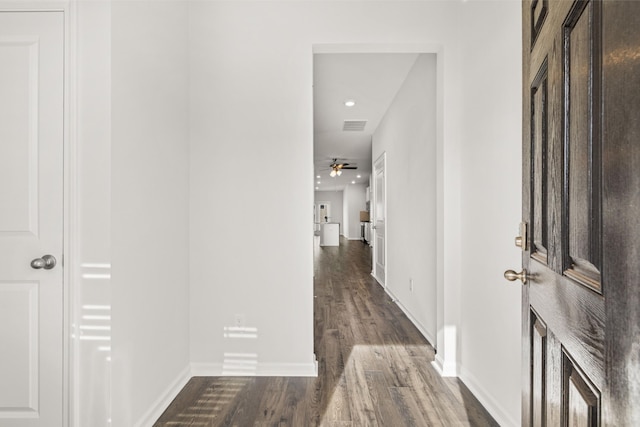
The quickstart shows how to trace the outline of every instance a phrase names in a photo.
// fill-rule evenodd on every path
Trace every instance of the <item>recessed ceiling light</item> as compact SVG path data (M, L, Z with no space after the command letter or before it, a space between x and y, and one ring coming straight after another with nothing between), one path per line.
M315 190L318 190L320 188L316 187L315 186Z
M352 107L355 106L356 102L353 100L349 99L344 102L344 105L348 107Z
M315 177L319 179L322 177L319 175L318 175Z
M361 175L357 175L357 178L361 178Z
M321 184L321 181L317 181L317 184Z
M353 181L352 180L352 184L355 184L357 182Z

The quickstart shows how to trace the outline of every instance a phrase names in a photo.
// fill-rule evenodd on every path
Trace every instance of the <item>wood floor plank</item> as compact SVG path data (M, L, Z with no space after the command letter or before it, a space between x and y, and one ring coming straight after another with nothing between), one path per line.
M251 382L247 383L240 394L234 398L233 402L229 405L230 409L225 415L220 424L230 426L235 425L239 426L246 425L251 425L253 421L259 418L261 409L258 404L265 393L268 382L263 378L253 378Z
M377 419L380 426L402 426L402 416L399 412L399 408L393 401L389 392L389 386L385 378L385 373L378 371L367 371L366 374L368 390L373 402Z
M416 427L429 425L428 421L423 417L418 404L416 402L412 393L412 389L405 387L391 387L389 391L392 399L399 409L398 411L402 417L401 425Z
M376 417L374 403L368 391L367 379L365 374L364 359L361 353L366 353L358 346L353 347L343 375L346 381L348 395L347 395L352 415L352 421L357 425L378 426L379 424Z
M316 244L314 251L314 347L318 363L318 378L272 377L193 377L153 427L213 427L224 426L305 427L309 426L344 427L378 426L383 427L422 426L497 426L495 422L461 382L454 378L442 378L431 365L435 351L380 285L371 276L371 249L360 242L341 239L339 247L321 247Z

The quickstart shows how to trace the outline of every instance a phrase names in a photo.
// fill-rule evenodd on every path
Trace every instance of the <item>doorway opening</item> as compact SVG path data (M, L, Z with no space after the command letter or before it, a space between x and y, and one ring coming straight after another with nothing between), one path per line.
M437 79L438 71L437 53L430 49L407 49L401 46L395 53L388 46L375 52L374 48L360 52L344 51L338 46L314 47L313 69L314 157L315 204L328 199L328 194L339 195L341 210L334 202L331 207L334 222L339 209L341 216L341 243L351 240L362 240L371 244L369 274L376 278L378 282L431 343L436 344L438 316L438 273L442 257L438 255L444 237L436 232L441 218L437 187L443 183L438 177L442 170L439 129L442 121L437 113L442 87ZM386 151L386 159L378 165L384 165L377 188L374 163ZM379 201L389 200L389 217L386 210L380 210L376 217L376 195ZM335 165L347 165L354 168L335 173ZM361 218L371 219L363 225ZM370 229L370 236L362 236Z

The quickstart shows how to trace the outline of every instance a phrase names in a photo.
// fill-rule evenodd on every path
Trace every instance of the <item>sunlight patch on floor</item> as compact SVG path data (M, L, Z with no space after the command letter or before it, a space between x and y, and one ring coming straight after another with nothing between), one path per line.
M389 401L393 400L391 389L399 387L409 387L424 388L424 379L414 361L431 369L428 363L432 351L429 345L402 345L354 345L348 357L344 363L344 368L330 398L320 424L322 426L334 426L343 423L366 423L377 418L378 402L382 399ZM369 414L368 419L353 419L356 414Z

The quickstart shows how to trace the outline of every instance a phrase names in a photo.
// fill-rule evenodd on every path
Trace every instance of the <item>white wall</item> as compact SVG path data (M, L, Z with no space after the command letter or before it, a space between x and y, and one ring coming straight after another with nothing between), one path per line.
M241 354L257 362L254 374L286 374L315 375L315 358L313 353L312 218L309 214L313 204L311 66L310 46L302 47L292 27L305 27L286 9L305 9L308 5L250 2L195 2L190 5L191 159L191 355L195 373L229 373L227 366L234 361L229 354ZM242 317L244 326L255 329L255 338L241 339L225 336L225 328L236 325L236 315ZM285 161L286 173L277 167Z
M317 206L321 202L330 202L331 205L330 210L331 217L331 221L334 222L340 223L340 235L344 234L343 211L343 191L315 191L314 196L314 204ZM320 219L317 220L321 223Z
M74 301L73 323L74 345L73 364L78 367L73 377L74 389L72 413L73 426L107 427L110 416L111 370L109 359L111 355L109 338L111 334L109 318L93 319L84 316L110 316L111 302L110 266L111 262L111 37L110 2L82 2L77 4L77 63L74 68L77 94L77 117L76 150L78 167L76 189L77 205L76 218L72 218L77 238L72 277ZM99 327L104 329L85 329L88 327ZM100 339L85 339L89 335Z
M464 241L462 248L461 326L460 373L462 379L494 414L503 425L520 425L520 416L521 286L504 280L502 276L505 269L521 267L521 252L513 244L521 218L521 122L521 6L519 2L488 2L470 1L463 4L461 25L467 33L462 45L464 74L462 87L465 98L462 123L462 185L461 228Z
M353 240L357 240L361 239L361 225L359 213L366 209L365 192L366 185L362 184L351 184L346 186L343 193L344 197L343 207L344 205L345 230L344 234L347 239Z
M79 178L96 173L81 191L82 240L110 245L107 237L90 237L88 228L103 226L112 248L85 247L86 259L112 259L113 368L113 425L132 425L150 420L186 376L184 369L190 360L195 372L224 373L225 353L242 352L257 357L260 373L296 374L313 372L313 323L311 207L313 201L312 168L312 52L363 52L396 51L437 53L436 174L437 227L436 272L438 311L436 338L440 367L461 365L460 373L502 424L508 425L519 418L519 338L511 331L519 329L519 289L501 286L501 271L519 263L518 254L509 250L519 217L519 178L507 183L519 165L519 128L505 125L504 117L519 118L519 2L463 2L112 2L111 42L83 40L82 55L89 55L95 42L100 51L111 51L110 77L86 68L82 99L89 107L80 126L88 132L81 138L86 164ZM224 327L235 323L235 314L242 314L247 327L257 327L257 339L241 342L224 338ZM111 147L99 130L109 119L102 101L111 96ZM265 166L291 159L287 175ZM474 209L484 199L501 207L491 212ZM234 163L237 159L256 174L242 175ZM490 226L496 227L489 251L484 249ZM104 197L109 190L104 175L110 174L111 201ZM110 165L97 163L111 151ZM88 198L102 195L94 207ZM487 311L474 305L482 300ZM96 210L110 208L110 216ZM507 208L501 200L514 200Z
M385 50L391 44L402 45L404 51L415 52L426 48L450 51L443 63L443 71L451 76L443 88L454 93L459 83L457 71L457 2L265 2L195 2L191 4L190 38L191 124L191 356L195 367L207 372L217 372L224 363L226 352L245 352L258 358L258 366L270 362L280 374L299 366L307 373L313 360L312 246L308 211L313 199L312 179L312 54L330 50L333 43L353 52ZM234 324L234 314L245 314L247 326L258 328L258 339L239 344L223 337L224 327ZM449 118L444 124L455 140L458 105L455 96L442 112ZM261 170L258 176L240 174L234 162L239 160L250 170ZM287 175L269 166L280 163L288 158ZM445 214L455 204L456 196L446 201ZM263 217L256 221L253 206L259 206ZM446 248L457 256L459 249L455 243ZM455 271L441 275L443 279L456 276ZM252 269L246 269L246 259L251 259Z
M421 54L417 60L373 136L372 158L376 159L386 151L387 209L386 235L387 241L386 290L396 297L400 306L405 310L430 342L434 344L437 331L436 316L437 311L436 264L437 255L436 162L437 129L436 110L436 81L437 67L435 54ZM410 285L413 281L413 292Z
M112 203L111 220L113 353L112 425L117 426L150 425L166 406L175 388L179 388L187 378L189 362L189 290L188 247L189 171L187 3L179 1L119 1L111 4L111 96L112 106L111 177Z

